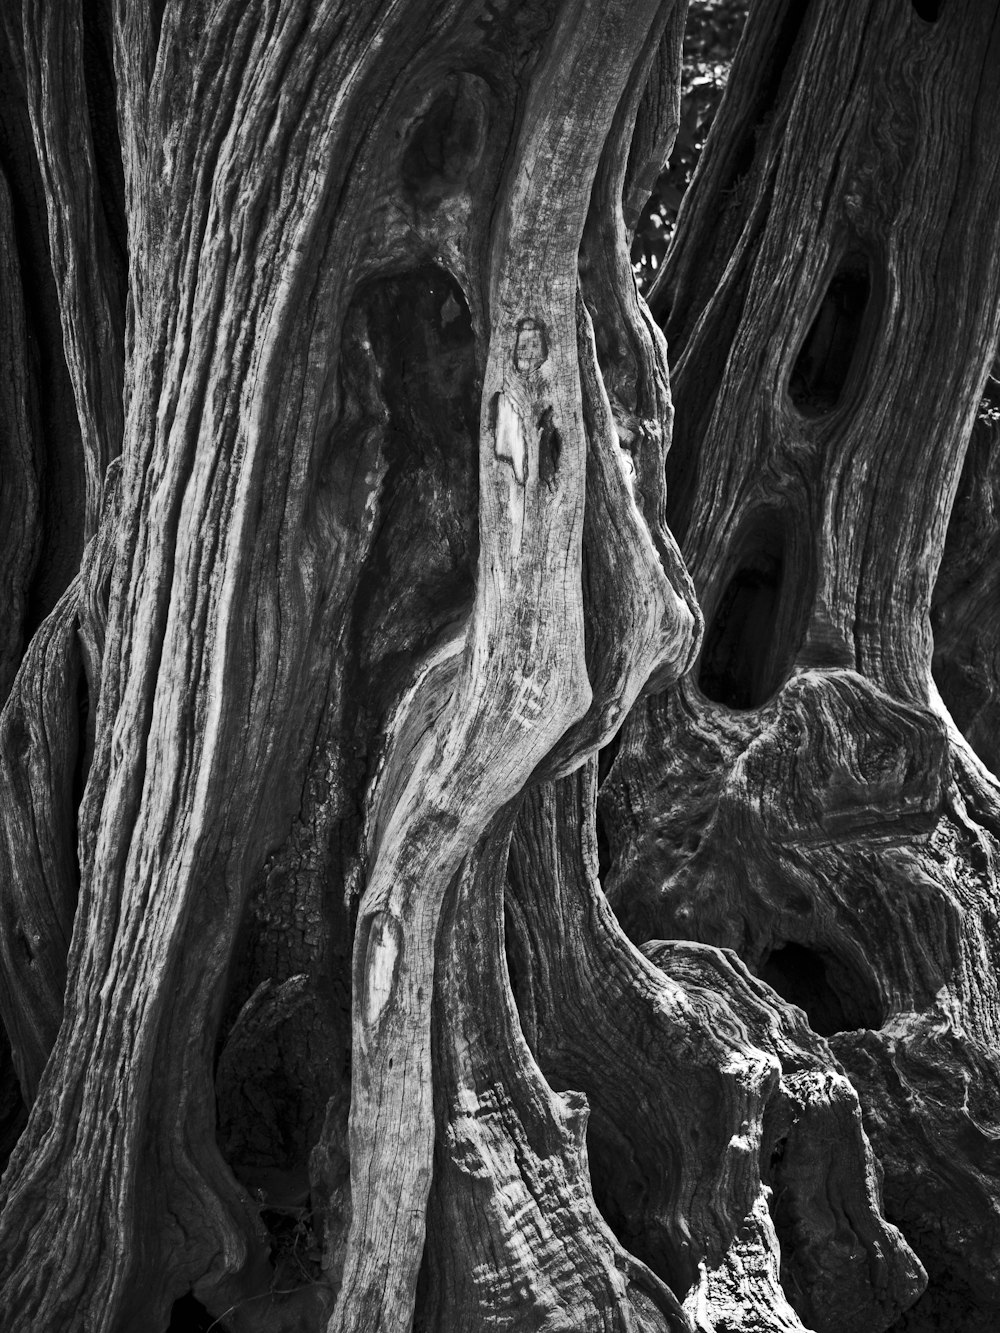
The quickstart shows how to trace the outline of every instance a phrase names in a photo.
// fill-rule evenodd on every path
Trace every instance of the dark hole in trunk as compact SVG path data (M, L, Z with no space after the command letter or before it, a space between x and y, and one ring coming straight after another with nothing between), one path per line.
M913 7L918 16L928 22L934 23L939 19L943 6L943 0L913 0Z
M602 884L606 884L613 860L612 844L604 819L598 809L596 820L596 837L598 857L598 875ZM612 768L621 746L621 730L598 752L598 791L604 782Z
M462 73L447 78L443 89L415 124L401 162L401 174L404 187L414 202L426 205L459 190L473 172L481 156L485 141L488 89L477 75Z
M208 1333L208 1329L221 1327L190 1292L176 1301L172 1309L168 1333Z
M613 766L621 747L622 741L622 732L621 727L598 752L598 789L603 784Z
M826 1038L842 1031L881 1027L884 1017L881 1005L864 979L840 959L796 943L786 943L772 950L759 969L760 978L786 1000L804 1010L813 1030Z
M771 514L761 524L753 538L742 543L743 555L719 600L706 633L699 672L699 688L708 699L735 709L750 709L765 703L782 683L790 658L786 635L782 635L779 623L785 570L785 539L780 520Z
M862 323L871 295L871 281L867 257L853 253L844 259L829 285L797 358L789 383L789 396L796 407L805 415L822 415L832 410L840 400L847 382L860 340Z

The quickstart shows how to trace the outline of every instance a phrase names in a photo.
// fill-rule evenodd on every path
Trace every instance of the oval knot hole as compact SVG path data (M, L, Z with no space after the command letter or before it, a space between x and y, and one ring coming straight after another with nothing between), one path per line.
M522 374L526 375L535 373L546 359L548 352L545 328L541 322L530 318L520 320L517 329L514 359L516 369Z
M833 410L843 396L861 339L863 319L871 297L871 281L867 257L857 252L845 257L831 280L797 358L789 382L789 397L802 414L818 416Z
M442 90L414 124L401 164L401 176L405 191L417 205L431 206L463 189L480 161L486 140L488 90L485 82L475 75L465 73L447 78Z

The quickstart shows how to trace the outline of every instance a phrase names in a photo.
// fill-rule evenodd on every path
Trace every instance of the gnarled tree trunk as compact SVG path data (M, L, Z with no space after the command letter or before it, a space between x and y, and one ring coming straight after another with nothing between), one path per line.
M0 1186L0 1312L16 1333L165 1329L203 1310L229 1330L564 1330L884 1330L918 1299L930 1271L949 1269L988 1319L995 1176L987 1154L995 1029L995 785L949 722L930 684L929 600L963 452L996 341L996 98L995 6L954 0L934 27L909 7L761 0L663 289L679 412L675 459L666 339L634 289L623 210L636 217L675 129L683 0L262 0L24 3L4 19L0 103L0 393L5 415L0 580L9 609L0 654L0 1014L20 1095L0 1098L9 1163Z
M928 1266L932 1289L905 1328L991 1328L998 1314L997 1043L997 784L953 726L931 679L931 598L952 502L996 347L1000 274L995 225L1000 189L991 125L1000 107L996 7L956 2L938 6L759 5L751 17L719 124L687 202L671 257L653 297L673 349L677 426L668 472L674 498L671 514L708 623L699 664L678 688L634 713L605 791L610 867L604 883L632 938L681 936L730 947L826 1035L859 1092L867 1129L885 1170L886 1208ZM937 611L942 681L975 651L973 633L990 635L988 618L976 626L964 603L989 595L990 550L964 539L965 560L976 559L974 593L939 588ZM976 485L990 428L988 404L965 490ZM964 558L960 524L945 571ZM959 719L971 723L988 701L981 696Z

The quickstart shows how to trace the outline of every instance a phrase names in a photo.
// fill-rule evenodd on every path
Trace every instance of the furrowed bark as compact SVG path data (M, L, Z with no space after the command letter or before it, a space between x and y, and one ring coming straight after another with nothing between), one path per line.
M4 424L0 461L4 485L0 497L0 532L4 533L0 547L0 598L4 607L3 629L0 633L0 703L6 698L22 655L26 624L29 585L37 557L38 535L38 486L36 470L36 405L27 354L27 336L20 266L11 197L6 177L0 167L0 415Z
M932 24L911 8L762 5L754 14L657 297L676 360L677 446L668 468L672 515L684 516L683 549L709 625L700 661L677 691L652 701L631 720L604 797L612 900L634 940L674 935L731 947L787 998L802 1005L854 1080L885 1175L887 1213L912 1242L932 1277L928 1294L901 1328L988 1327L996 1307L997 1181L980 1136L990 1134L997 1005L995 989L996 790L949 725L931 681L930 597L967 442L996 346L998 299L996 112L997 9L954 2ZM699 220L721 206L723 222L710 237ZM732 127L746 123L742 155ZM759 69L775 74L763 92Z
M670 1290L616 1242L593 1202L587 1166L587 1099L576 1091L554 1092L535 1063L523 1037L512 998L503 955L503 889L506 849L515 808L508 807L461 870L445 910L438 945L439 971L434 1030L438 1134L421 1307L415 1328L456 1327L486 1329L688 1330L689 1325Z
M322 1318L323 1291L284 1305L269 1296L256 1211L214 1147L210 1070L229 962L251 883L268 850L282 847L307 913L316 911L315 877L298 873L338 825L349 837L340 865L319 858L318 870L369 881L357 939L363 967L373 905L393 877L391 850L434 754L409 755L437 698L441 664L457 665L447 637L394 711L367 851L349 846L358 819L318 789L353 766L344 703L322 665L364 623L357 591L380 572L375 537L392 458L391 434L413 388L374 324L382 272L439 246L467 285L470 316L481 339L490 327L482 449L480 580L452 713L469 715L440 758L444 772L473 754L464 821L432 862L436 886L419 902L412 954L432 968L435 903L489 818L588 705L580 579L585 439L578 361L577 246L602 145L647 34L612 5L566 8L524 102L470 74L453 81L447 110L394 77L423 41L445 62L474 33L446 6L321 11L306 20L276 9L259 27L221 10L202 28L184 6L167 7L160 32L124 3L116 9L118 89L131 250L125 441L119 504L103 511L101 549L118 551L105 607L106 557L94 561L79 589L86 674L101 697L87 792L80 815L81 898L62 1023L28 1128L5 1181L3 1302L23 1328L136 1325L161 1318L172 1296L190 1286L233 1325L252 1327ZM601 504L625 506L630 534L622 559L639 552L658 588L636 620L638 641L601 680L604 710L574 747L595 747L664 656L687 660L693 613L644 552L642 527L620 483ZM55 205L60 173L94 164L66 160L66 142L42 115L36 137L48 160L54 250L69 253L94 219L65 217ZM85 428L91 391L75 314L97 296L71 262L61 292L67 341ZM351 1321L359 1274L370 1263L363 1208L382 1204L356 1195L338 1320ZM464 177L505 170L509 207L491 240ZM436 176L430 134L446 112L473 137ZM31 10L27 44L79 47L80 29ZM424 1225L418 1216L415 1247L391 1255L405 1322ZM481 117L492 110L518 130L508 159L481 145ZM462 309L462 291L421 276L440 330ZM410 231L393 221L359 245L355 218L402 206ZM259 998L231 1030L227 1070L268 1005ZM344 956L325 926L305 940L299 959ZM372 168L402 123L411 144L393 152L399 179ZM272 988L272 1032L297 990L294 972ZM613 448L598 385L586 400L604 449ZM544 25L489 33L530 50ZM36 104L53 72L44 55L28 73ZM399 669L383 667L382 709L401 694ZM576 120L589 136L589 167L579 170ZM394 640L378 617L364 626L389 650ZM495 724L494 747L475 754L474 739ZM321 111L342 88L354 90L329 119ZM598 33L617 39L615 59L599 53ZM76 56L66 70L72 97L80 94ZM429 1033L429 983L416 1020ZM433 1123L418 1124L428 1161ZM507 778L497 786L495 758L506 754ZM526 188L523 165L546 166ZM107 348L94 375L114 372ZM361 719L370 748L381 728ZM390 1209L409 1206L404 1181ZM470 63L488 68L490 45ZM239 1077L221 1076L239 1100ZM600 63L602 96L590 95Z
M965 874L942 895L929 864L995 863L993 786L937 711L926 671L928 592L992 320L993 260L963 275L946 410L915 394L927 433L911 451L924 492L876 570L838 517L860 501L870 530L905 476L901 444L917 420L907 400L946 307L932 258L970 251L996 204L995 170L968 123L992 123L995 97L984 13L954 2L975 31L911 47L920 19L872 6L868 29L766 0L746 48L767 77L727 113L737 145L691 199L703 238L677 251L672 343L681 352L680 457L664 487L672 414L665 339L634 292L626 229L675 130L682 6L607 0L362 0L45 4L3 15L0 166L12 203L0 222L0 353L10 361L2 496L30 541L0 536L0 574L15 614L0 659L21 667L0 720L0 1018L0 1078L12 1066L32 1109L0 1189L0 1313L15 1333L165 1329L176 1297L244 1333L493 1329L882 1329L917 1295L921 1268L881 1211L875 1164L835 1048L866 1096L891 1188L916 1172L927 1201L904 1216L923 1244L934 1207L959 1211L938 1166L945 1152L974 1186L961 1219L973 1230L994 1205L991 1173L973 1166L991 1132L992 949L983 897ZM690 680L733 676L719 607L739 604L743 555L761 582L808 550L813 527L829 539L745 681L752 708L707 705ZM913 300L931 322L886 318L889 334L916 338L904 391L873 352L873 412L850 434L865 378L849 359L851 325ZM673 931L729 944L808 1013L814 1027L735 957L706 944L651 940L640 953L616 924L597 880L593 787L636 700L607 792L606 879L636 940ZM663 802L707 823L708 865L659 897ZM834 998L797 992L783 941L840 942L858 971ZM666 518L668 505L687 528L711 639L681 690L641 700L691 669L703 620ZM809 47L809 93L834 68L840 120L780 76ZM722 377L727 364L744 388L789 382L777 422ZM0 1157L22 1128L16 1089L0 1103ZM892 921L895 950L873 973L862 941ZM876 69L892 74L885 125L865 115ZM18 353L20 320L46 344L47 365ZM792 665L796 676L768 711L754 695ZM961 965L921 952L929 920ZM885 1029L834 1033L840 1021L890 1013ZM750 173L716 228L713 215L737 168ZM878 874L890 883L880 915L861 901ZM806 211L814 249L788 244ZM985 70L975 99L955 68ZM75 407L63 442L53 402ZM915 200L935 197L922 238ZM926 1143L933 1107L947 1146ZM917 577L890 587L893 561ZM899 641L914 606L920 632Z
M560 15L527 99L520 136L507 175L490 253L489 340L480 428L480 554L476 596L466 634L439 650L398 710L390 730L393 740L375 799L368 883L361 904L355 942L353 1089L351 1111L351 1174L355 1201L342 1290L331 1328L409 1327L422 1246L433 1142L430 1033L434 941L444 891L494 814L511 799L564 732L585 714L593 697L584 660L581 572L586 444L577 347L577 253L599 155L653 12L606 5L570 6ZM587 127L588 156L565 136L570 125ZM386 1185L359 1189L373 1179Z
M84 545L85 482L79 423L63 350L59 302L48 239L46 202L26 95L24 44L19 4L5 7L0 26L0 166L4 179L4 272L5 336L20 340L6 345L5 418L9 434L5 448L5 534L22 586L7 586L5 634L29 637L62 596L79 569ZM25 420L29 431L31 482L25 488L25 456L13 444L23 433ZM8 689L21 653L6 663L5 685Z
M1000 479L997 472L996 366L994 366L972 433L933 597L932 620L934 639L933 674L949 712L977 754L995 775L1000 768L996 721L1000 691L1000 625L997 620L997 590L1000 565L997 518Z
M315 319L300 324L296 300L315 283L316 238L334 181L313 163L350 161L344 142L365 132L356 115L327 116L335 90L364 75L385 20L374 11L345 19L328 6L308 18L284 7L262 28L218 11L206 28L176 5L169 10L148 112L157 128L156 192L134 220L135 263L144 271L144 300L132 338L119 555L112 588L95 761L107 784L88 793L97 832L93 863L84 870L79 929L70 955L67 1013L31 1120L4 1182L3 1307L18 1328L107 1327L161 1317L169 1297L199 1279L209 1289L259 1256L260 1224L214 1146L211 1058L225 972L246 889L247 871L288 816L266 782L300 717L296 690L312 588L295 557L316 416L302 410L303 372L311 363L309 342L326 334ZM181 81L172 65L184 45L196 55ZM284 507L260 506L264 488L288 495ZM275 192L275 165L281 163L287 190ZM214 107L210 124L191 108ZM272 151L257 154L264 133Z
M591 1102L590 1152L596 1197L623 1243L671 1285L700 1329L729 1326L802 1328L778 1282L797 1288L792 1304L810 1329L884 1329L923 1290L923 1272L899 1233L882 1219L875 1163L861 1128L857 1099L826 1043L809 1029L801 1015L748 973L735 957L704 946L654 941L638 953L619 929L598 884L594 816L596 774L592 763L587 770L529 793L516 829L510 872L508 944L515 962L516 991L528 1038L541 1068L555 1087L579 1087ZM574 813L584 811L583 835Z
M79 418L86 481L85 538L95 533L102 503L104 477L108 464L120 451L123 426L122 401L124 294L119 291L100 197L84 66L84 9L76 3L55 6L24 0L22 15L27 100L47 208L51 262L56 281L62 325L62 342ZM91 23L99 22L100 4L92 5ZM121 159L114 145L109 156Z
M2 993L0 1004L22 1093L30 1106L61 1022L66 976L66 964L79 880L76 858L76 805L80 795L73 791L79 752L82 748L79 696L82 668L77 633L79 588L75 582L34 638L0 717L0 776L5 794L0 817L0 898L6 926L0 934Z

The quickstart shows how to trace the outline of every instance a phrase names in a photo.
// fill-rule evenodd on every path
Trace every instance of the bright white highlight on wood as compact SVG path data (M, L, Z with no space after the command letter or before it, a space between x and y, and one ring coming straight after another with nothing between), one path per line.
M507 458L511 463L516 480L523 486L527 478L527 460L525 430L518 408L511 398L502 392L497 395L495 454L499 458Z
M389 913L380 912L373 918L369 934L366 971L365 1017L368 1026L375 1024L382 1015L392 996L397 973L400 952L401 932L399 924Z

